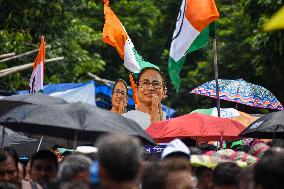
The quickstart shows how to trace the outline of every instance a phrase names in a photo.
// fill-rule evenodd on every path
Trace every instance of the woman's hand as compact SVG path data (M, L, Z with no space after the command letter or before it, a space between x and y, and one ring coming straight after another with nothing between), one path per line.
M119 104L118 111L118 112L116 113L121 114L125 113L125 105L126 107L124 100L121 100Z
M160 101L157 95L158 94L153 94L152 98L152 102L151 115L150 113L151 119L151 123L154 123L158 121L161 121L163 117L163 115Z

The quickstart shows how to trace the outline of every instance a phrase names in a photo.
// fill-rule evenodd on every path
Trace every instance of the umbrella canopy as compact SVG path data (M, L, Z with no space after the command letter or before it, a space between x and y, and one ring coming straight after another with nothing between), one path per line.
M237 80L231 80L219 79L219 98L223 100L230 101L247 105L255 107L264 108L283 110L283 107L281 104L271 92L263 87L258 85L252 84L241 79ZM216 99L216 83L214 79L213 81L207 82L192 90L191 93L193 93L211 97Z
M177 138L184 138L189 137L195 139L199 141L204 141L221 140L219 139L228 140L235 140L239 138L238 135L245 127L238 122L231 120L227 118L223 118L215 117L197 113L193 113L182 116L168 120L157 122L149 126L146 131L153 138L159 142L166 142L172 139Z
M1 136L0 141L1 146L10 146L25 143L29 142L36 141L36 139L29 138L24 135L25 134L15 132L10 129L6 128L4 129L1 125L0 127L0 132ZM4 141L3 139L4 137Z
M94 106L83 103L71 103L69 104L63 104L41 105L28 104L15 108L4 115L0 116L0 124L13 130L41 136L44 136L45 140L62 146L69 147L73 144L73 140L84 143L93 143L100 134L107 133L117 133L138 136L146 143L155 144L155 143L140 127L137 123L112 112L101 109Z
M277 111L279 112L274 112L264 115L258 119L246 128L246 129L239 135L243 137L260 138L284 138L284 111Z
M220 111L220 117L226 118L230 118L231 119L239 122L246 127L252 123L259 118L257 117L255 117L248 114L244 112L239 111L233 108L221 108ZM195 112L204 114L209 115L216 117L218 117L217 108L210 108L208 109L197 109L191 112L192 113L194 113Z
M16 95L10 96L0 99L0 115L1 115L17 107L27 104L39 104L43 105L58 104L65 104L68 102L62 99L45 95L41 93L32 93L34 94Z

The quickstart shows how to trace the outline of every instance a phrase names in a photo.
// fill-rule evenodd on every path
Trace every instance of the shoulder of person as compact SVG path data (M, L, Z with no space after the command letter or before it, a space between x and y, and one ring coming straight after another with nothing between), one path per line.
M147 115L149 115L145 113L138 110L132 110L130 111L129 111L125 113L121 114L126 117L132 116L136 116L143 115L141 116L145 115L143 116Z
M42 187L38 184L34 182L25 180L22 180L21 183L22 186L21 189L42 189Z

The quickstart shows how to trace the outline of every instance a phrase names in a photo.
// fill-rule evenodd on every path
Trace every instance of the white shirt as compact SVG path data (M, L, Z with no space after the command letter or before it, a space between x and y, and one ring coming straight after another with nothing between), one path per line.
M132 110L127 112L121 115L125 117L126 117L126 118L134 120L143 130L146 130L151 124L151 118L149 114L142 112L138 110ZM166 120L166 114L167 113L163 112L163 120Z

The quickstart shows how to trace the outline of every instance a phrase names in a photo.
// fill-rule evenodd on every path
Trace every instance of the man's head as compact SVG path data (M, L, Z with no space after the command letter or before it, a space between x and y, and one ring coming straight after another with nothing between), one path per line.
M12 151L8 149L1 149L0 152L0 182L7 182L17 184L19 183L18 170L18 159L17 154L16 154Z
M139 101L144 104L150 104L152 103L152 99L153 93L157 95L159 99L159 101L161 101L165 98L166 92L165 80L163 74L158 69L148 67L150 68L143 68L138 77L137 87L139 88L137 90Z
M77 153L69 155L61 162L61 163L59 168L58 175L59 178L64 181L78 181L86 183L84 184L89 184L89 177L90 179L89 169L92 164L92 160L90 158L83 154Z
M284 152L283 148L272 148L268 150L265 152L263 157L260 161L255 164L253 171L254 180L255 184L255 189L277 189L284 188L284 184L283 180L284 174Z
M220 163L213 171L213 184L215 189L238 189L238 176L241 170L241 168L236 164L232 162L223 162L225 163Z
M119 107L122 102L125 105L123 106L127 106L128 94L127 85L125 81L121 79L119 79L115 82L112 93L112 97L111 102L112 100L112 106L115 107Z
M212 169L208 168L204 166L200 166L195 169L195 176L197 177L198 183L198 189L211 189L213 184L212 181L212 171L213 173Z
M192 189L194 184L193 183L189 161L188 161L184 159L169 159L159 162L155 162L148 164L144 172L142 180L142 189L154 189L152 188L159 189Z
M56 177L57 172L58 168L58 163L56 155L52 152L48 150L41 150L32 155L30 165L30 176L32 180L33 181L38 183L42 185L47 183L48 182L52 179Z
M107 180L111 180L118 183L121 182L131 182L135 180L139 170L143 152L142 147L140 143L136 138L128 136L120 135L106 135L97 140L96 147L98 148L98 152L99 170L100 176L102 183Z

